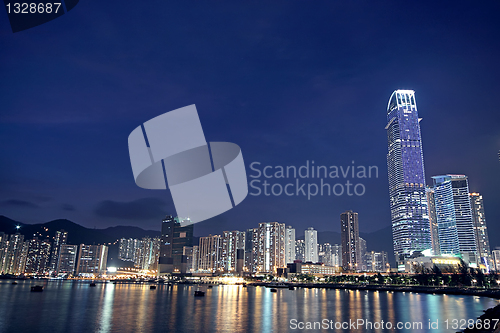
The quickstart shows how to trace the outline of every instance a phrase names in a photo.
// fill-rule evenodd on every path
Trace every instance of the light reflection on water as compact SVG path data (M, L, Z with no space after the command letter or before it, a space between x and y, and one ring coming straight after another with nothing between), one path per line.
M468 296L434 295L411 293L375 292L326 289L278 289L277 294L264 287L218 286L207 290L205 297L193 297L197 286L181 285L159 285L156 290L150 290L148 284L124 284L98 283L96 287L89 287L89 282L56 281L44 282L45 290L41 293L29 292L33 281L24 281L12 286L10 281L0 281L0 332L226 332L277 332L300 331L290 329L290 320L295 319L300 322L319 322L325 319L341 322L363 319L373 322L422 322L425 330L398 330L402 332L454 332L458 330L445 330L443 326L435 331L427 329L429 320L442 322L447 319L475 319L486 309L498 304L498 300ZM366 330L358 329L344 332L394 332L397 330Z

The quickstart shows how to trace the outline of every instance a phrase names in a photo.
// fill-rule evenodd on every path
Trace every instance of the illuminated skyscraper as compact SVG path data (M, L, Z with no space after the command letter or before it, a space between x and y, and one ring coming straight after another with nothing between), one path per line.
M431 239L428 215L424 166L420 125L415 98L415 92L411 90L395 90L390 98L387 109L387 123L386 127L388 140L388 152L387 156L388 168L390 202L394 250L399 269L401 269L405 259L409 257L414 251L420 251L431 249Z
M350 210L345 212L340 215L341 225L342 256L342 266L345 271L356 271L361 270L361 261L360 244L358 220L358 213L354 212Z
M27 258L26 261L25 272L29 274L35 274L42 275L50 270L49 263L51 245L49 241L41 240L37 237L35 237L27 243L29 243Z
M90 245L80 244L77 262L76 275L89 277L102 275L106 273L107 263L108 247L104 245Z
M222 243L222 238L218 235L211 235L204 237L200 237L199 242L198 271L203 272L207 272L214 273L218 271L222 271L223 269L221 257Z
M490 256L490 246L489 241L484 210L483 197L478 193L471 193L470 196L472 213L474 229L476 237L476 244L478 255L481 259L481 263L487 263Z
M285 231L285 263L293 263L296 257L295 256L295 229L290 226L286 226Z
M57 269L57 273L70 275L74 275L76 266L78 250L78 245L74 245L63 244L61 247L59 256Z
M63 230L58 230L60 231L56 231L54 238L53 237L52 251L50 259L49 270L52 271L56 271L57 269L58 261L59 257L60 249L62 245L67 243L68 232L67 232Z
M259 223L258 234L257 272L263 272L276 273L277 268L281 268L286 267L285 258L285 224L276 222L266 222L262 223Z
M305 262L311 262L315 263L319 261L318 255L318 251L317 232L314 228L310 227L305 231L304 242L305 240Z
M435 203L435 193L434 188L427 186L426 191L428 207L429 215L429 223L431 234L431 239L432 251L434 255L440 255L440 250L439 239L437 219Z
M240 249L244 249L245 245L245 232L239 231L224 231L222 234L222 250L221 254L222 266L225 272L236 272L237 250Z
M159 275L170 273L185 273L186 263L187 258L183 253L184 246L193 247L193 224L185 226L181 226L181 221L184 219L168 215L162 222L161 232L162 232L160 248L159 266L158 270Z
M456 255L460 253L458 240L458 236L453 198L453 192L452 188L451 177L445 176L433 176L434 188L434 199L436 215L436 219L438 227L438 233L440 250L440 254L445 255Z

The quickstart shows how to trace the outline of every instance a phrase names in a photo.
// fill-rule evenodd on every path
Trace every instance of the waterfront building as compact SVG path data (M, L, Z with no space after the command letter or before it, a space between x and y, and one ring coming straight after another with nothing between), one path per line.
M28 251L26 259L25 273L29 274L38 275L42 275L49 272L51 268L49 266L51 243L45 240L41 240L37 237L35 237L28 242Z
M60 230L55 232L53 239L52 245L52 249L50 257L49 271L51 271L55 272L57 269L60 251L62 245L67 243L68 234L69 233L63 230Z
M183 268L186 267L186 258L183 254L183 250L184 246L193 247L193 224L182 226L181 222L185 220L181 218L168 215L162 222L162 226L161 230L162 234L161 238L158 274L162 275L170 273L187 273Z
M447 176L435 176L432 177L434 185L434 195L436 215L436 219L438 227L438 232L440 251L440 255L456 255L460 253L454 205L453 200L453 192L451 180L451 177Z
M237 249L245 249L245 232L241 231L223 231L222 236L222 241L221 258L223 270L226 272L236 272L237 253Z
M304 241L305 243L305 262L313 262L315 263L319 261L318 255L318 251L317 232L314 228L310 227L305 231Z
M245 272L255 273L257 270L257 265L258 243L258 228L251 228L246 230L245 235Z
M259 224L257 242L257 272L261 272L276 273L278 268L282 268L286 267L285 258L285 224L277 222L264 222Z
M500 250L496 249L498 250L493 250L492 253L493 268L496 272L500 272Z
M358 270L363 271L367 271L368 267L367 266L367 260L366 256L367 248L366 240L362 239L364 238L359 237L359 248L360 258L360 262L358 265Z
M60 250L57 269L56 267L57 274L61 274L69 276L75 275L75 271L77 259L78 249L78 245L61 244Z
M144 270L157 270L160 253L160 247L161 237L155 237L153 238L146 236L139 241L134 243L141 246L136 248L134 258L134 267Z
M350 210L345 212L340 215L341 225L342 254L342 266L345 271L359 271L361 267L361 262L360 243L359 236L358 213L357 213Z
M337 267L342 267L342 249L341 245L337 244L335 244L331 246L332 252L332 264L330 265Z
M390 268L387 253L383 251L378 252L374 251L370 251L372 252L366 252L367 264L367 269L368 271L377 272L386 272L391 269Z
M137 255L139 254L140 256L141 251L137 252L137 250L142 248L142 245L141 240L132 238L122 238L121 240L120 238L119 249L119 254L118 258L123 261L131 261L135 263L139 260L138 259Z
M405 259L410 257L413 252L431 249L431 239L427 206L424 164L420 126L421 119L418 114L414 90L395 90L390 97L387 109L387 123L386 127L388 142L388 152L387 156L390 200L394 253L400 270L404 269Z
M296 256L295 241L295 229L291 226L286 226L285 231L285 263L291 263L295 260Z
M76 275L87 277L97 276L101 275L106 274L107 263L108 247L105 245L89 245L81 244L79 248L76 271Z
M439 237L437 217L436 213L435 200L435 192L434 188L427 186L426 189L426 194L428 206L429 218L429 224L431 235L431 242L433 255L439 255L441 254L440 250Z
M223 270L222 261L221 259L222 241L221 237L218 235L211 235L199 238L199 247L198 270L199 272L214 273Z
M29 246L28 242L24 242L24 236L19 233L9 235L5 235L4 247L3 270L3 274L9 274L18 275L24 273L25 269L27 255Z
M482 195L478 193L470 193L471 211L472 209L473 226L476 237L476 245L478 256L482 264L488 265L490 254L490 247L488 234L484 210L484 206L483 199Z
M328 266L323 263L316 263L308 262L304 263L299 260L294 261L296 262L286 264L289 273L294 274L305 274L317 276L331 275L339 273L342 270L338 267Z

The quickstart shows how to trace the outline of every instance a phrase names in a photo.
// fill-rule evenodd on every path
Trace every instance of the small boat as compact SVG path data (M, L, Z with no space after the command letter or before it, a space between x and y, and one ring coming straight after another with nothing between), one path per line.
M214 286L210 285L209 284L208 289L212 289L213 287Z
M43 286L37 285L31 287L31 292L42 292L43 290Z
M273 292L277 292L277 289L275 288L271 288L270 291Z
M15 281L14 281L10 284L15 285L19 284Z
M150 290L155 290L157 288L156 285L150 285Z
M194 293L194 296L201 297L201 296L205 296L205 292L200 290L196 290Z
M96 287L96 283L95 282L91 282L89 286L92 287Z

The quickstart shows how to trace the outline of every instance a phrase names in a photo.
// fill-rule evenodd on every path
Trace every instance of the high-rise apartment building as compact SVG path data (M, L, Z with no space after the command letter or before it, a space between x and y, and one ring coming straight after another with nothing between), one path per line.
M360 245L359 234L358 217L358 213L357 213L350 210L345 212L340 215L341 225L342 254L342 266L345 271L359 271L361 268L361 260Z
M390 268L388 260L387 253L383 251L379 252L372 251L366 253L367 261L367 269L368 271L379 272L387 272Z
M161 238L159 264L158 274L160 275L170 273L186 273L182 267L188 267L185 265L187 259L185 255L183 255L183 250L184 246L193 247L193 229L194 225L192 224L185 226L181 226L181 223L184 219L178 217L174 217L169 215L162 222L162 226L161 230L162 234Z
M221 257L223 270L226 272L236 272L237 253L237 249L245 249L245 232L241 231L224 231L222 234L222 246Z
M220 271L221 272L223 271L222 260L221 261L222 253L222 238L218 235L209 235L208 237L199 237L199 245L198 252L199 250L198 265L198 271L202 272L206 272L213 273Z
M25 273L30 274L38 275L42 275L49 272L52 269L49 266L49 262L51 251L51 243L45 240L41 240L37 237L35 237L28 242L28 253L26 259Z
M305 262L311 262L315 263L319 261L318 255L318 251L317 232L314 228L310 227L305 231L304 241L305 243Z
M472 210L473 226L476 237L476 245L478 253L481 263L486 265L490 256L490 247L488 234L484 210L483 197L478 193L470 193L471 208Z
M366 255L367 249L367 245L366 240L362 239L364 238L359 237L359 245L360 261L358 265L358 270L362 271L366 271L368 270L367 263L367 259Z
M107 263L108 247L104 245L89 245L81 244L79 248L76 271L76 274L82 276L97 276L102 275L106 273Z
M492 269L496 271L496 272L500 272L500 250L493 250L492 253L492 257L493 265Z
M131 261L135 263L138 260L137 255L141 253L140 251L138 252L137 250L142 248L143 244L142 244L141 240L132 238L122 238L121 240L120 238L119 249L119 253L118 258L123 261Z
M291 226L286 226L285 231L285 262L286 264L291 263L295 260L296 256L295 243L295 229Z
M15 233L17 234L3 235L6 237L3 264L3 274L9 274L18 275L24 273L25 269L27 255L29 246L28 242L24 242L24 236L19 233Z
M394 250L399 269L404 269L404 260L410 256L414 251L423 251L431 248L431 239L428 216L424 165L420 125L415 98L415 92L411 90L395 90L390 98L387 109L387 123L386 127L388 140L388 152L387 157L391 214Z
M245 270L246 272L255 273L257 270L258 243L258 228L251 228L246 230L245 235L245 259L244 257Z
M280 268L286 267L285 258L285 224L277 222L265 222L260 224L259 222L257 242L257 272L263 272L276 273L277 269Z
M78 245L62 244L60 250L57 269L57 274L63 274L68 276L75 275L76 264L77 260L78 249Z
M134 258L134 267L145 270L157 270L160 252L160 244L161 240L160 237L156 237L152 238L146 236L139 241L135 242L138 247L136 248Z
M332 262L331 266L338 267L342 267L342 249L341 245L337 244L335 244L331 246L332 252Z
M57 269L58 261L59 257L60 249L62 245L67 243L68 234L69 233L63 230L60 230L55 233L52 244L52 249L50 259L49 270L52 271L56 271Z

